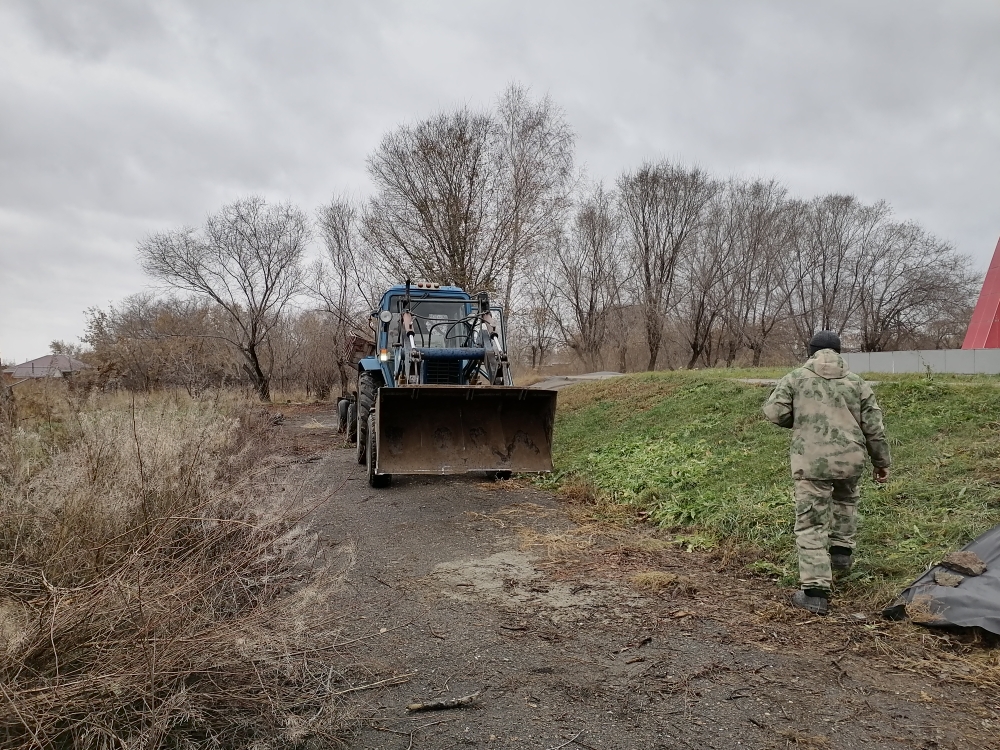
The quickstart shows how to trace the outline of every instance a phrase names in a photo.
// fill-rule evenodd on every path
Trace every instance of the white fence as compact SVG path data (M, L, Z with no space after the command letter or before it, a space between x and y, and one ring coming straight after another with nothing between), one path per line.
M965 374L1000 374L1000 349L976 349L974 350L927 350L879 352L844 353L844 357L850 370L859 373L923 373L929 370L938 373Z

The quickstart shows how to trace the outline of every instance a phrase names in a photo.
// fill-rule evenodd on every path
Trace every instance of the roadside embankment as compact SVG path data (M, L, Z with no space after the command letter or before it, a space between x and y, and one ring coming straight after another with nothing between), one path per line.
M655 523L675 529L680 543L695 547L723 546L746 553L750 569L792 582L795 567L791 481L787 460L789 433L766 422L759 411L770 389L721 377L716 373L647 373L573 385L560 392L555 438L556 483L566 491L582 487L602 500L636 507ZM893 477L883 488L866 478L863 484L857 567L841 584L843 593L877 605L929 564L1000 521L1000 392L996 379L881 375L875 391L882 406L894 455ZM739 377L754 378L754 371L739 371ZM770 370L756 374L760 378L774 376Z

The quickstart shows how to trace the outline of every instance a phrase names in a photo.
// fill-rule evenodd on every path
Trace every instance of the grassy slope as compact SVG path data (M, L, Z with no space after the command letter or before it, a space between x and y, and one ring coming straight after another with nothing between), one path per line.
M582 479L610 499L641 506L661 525L686 528L688 543L712 544L724 541L761 551L756 570L780 573L790 583L794 569L793 511L787 453L790 432L768 424L759 412L769 388L742 384L711 373L648 373L575 386L560 393L555 442L557 481ZM844 583L852 594L871 599L882 599L947 551L1000 522L1000 392L996 380L894 376L876 386L894 453L893 481L881 488L865 478L862 493L859 565ZM740 371L739 377L768 377L772 371Z

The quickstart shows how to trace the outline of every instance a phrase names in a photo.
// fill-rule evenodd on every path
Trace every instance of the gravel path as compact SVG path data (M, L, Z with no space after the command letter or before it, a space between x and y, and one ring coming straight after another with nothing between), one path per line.
M984 748L995 747L1000 730L998 697L908 672L878 655L879 634L911 626L885 624L866 613L840 612L824 620L799 613L786 605L787 593L768 580L746 579L739 566L666 543L645 525L630 531L573 522L582 509L517 482L490 483L481 478L396 478L388 490L370 490L349 446L333 431L334 414L325 407L286 408L283 428L304 460L289 469L288 486L332 496L313 516L313 528L326 543L354 555L346 581L347 621L359 640L348 656L370 674L372 682L400 680L401 684L357 693L362 724L347 744L351 749L533 748ZM408 713L407 704L457 698L479 693L470 705L452 710ZM636 574L658 572L659 590L643 593L629 582Z

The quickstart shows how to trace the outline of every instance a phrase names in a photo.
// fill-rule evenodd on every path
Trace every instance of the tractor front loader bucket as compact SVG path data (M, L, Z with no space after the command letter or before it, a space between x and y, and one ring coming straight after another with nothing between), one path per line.
M520 472L546 472L552 470L551 446L557 391L508 386L475 386L419 385L379 389L376 404L376 474L454 474L501 471Z

